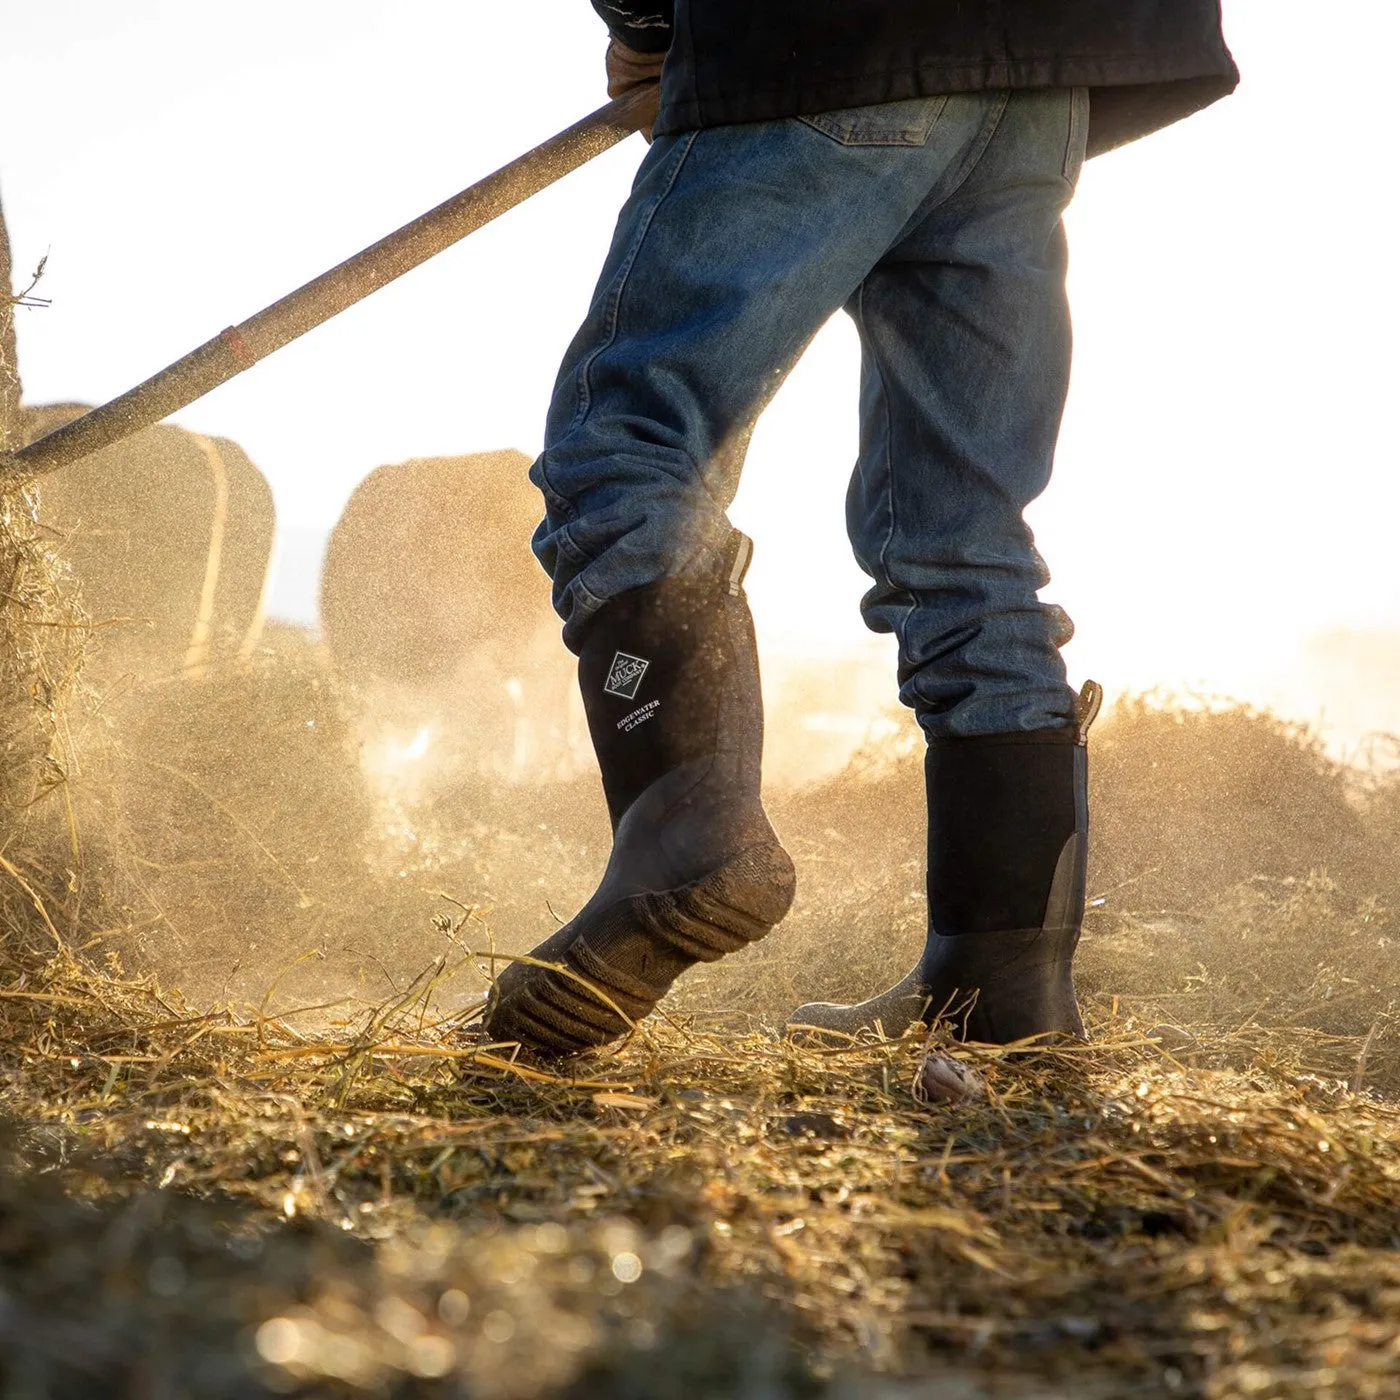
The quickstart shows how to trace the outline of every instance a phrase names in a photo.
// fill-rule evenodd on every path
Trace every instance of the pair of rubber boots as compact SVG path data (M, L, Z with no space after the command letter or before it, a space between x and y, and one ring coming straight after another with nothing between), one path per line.
M764 813L760 793L763 720L754 630L742 587L751 543L736 532L725 560L706 573L668 580L615 598L589 623L579 654L580 686L614 831L611 857L597 892L571 921L496 979L485 1016L488 1036L546 1055L573 1054L618 1039L650 1013L686 968L729 954L763 937L786 915L795 891L794 867ZM931 742L927 755L929 936L920 964L893 989L858 1006L811 1004L792 1014L789 1028L852 1034L869 1027L896 1038L915 1022L949 1018L964 1039L1001 1044L1052 1033L1083 1035L1070 974L1083 911L1087 813L1084 739L1091 712L1073 728Z

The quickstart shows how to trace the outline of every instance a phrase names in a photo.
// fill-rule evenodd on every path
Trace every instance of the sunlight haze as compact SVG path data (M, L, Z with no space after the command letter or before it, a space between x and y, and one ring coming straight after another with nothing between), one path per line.
M1238 96L1171 130L1089 164L1070 218L1077 361L1055 482L1031 517L1055 578L1046 595L1068 608L1080 632L1067 654L1072 674L1121 687L1195 687L1270 702L1354 739L1357 727L1400 727L1400 683L1358 709L1348 688L1366 684L1366 665L1339 668L1316 638L1331 633L1384 638L1400 624L1393 542L1400 492L1391 415L1397 299L1390 211L1394 124L1382 65L1400 38L1400 11L1378 0L1341 0L1318 33L1316 6L1296 0L1226 0L1226 29L1245 77ZM104 400L602 104L603 29L585 0L540 0L523 46L506 7L476 3L175 3L171 0L0 0L9 79L1 92L0 182L20 272L49 256L42 292L53 306L19 316L21 365L29 401ZM306 621L316 544L360 478L381 462L510 446L536 453L555 367L583 311L643 143L634 139L177 416L182 425L238 440L271 480L286 538L275 608ZM767 653L886 655L887 640L868 637L855 607L864 585L845 544L841 502L856 446L856 340L841 317L820 336L757 430L734 520L758 540L750 589ZM1326 72L1348 73L1346 88L1317 86Z

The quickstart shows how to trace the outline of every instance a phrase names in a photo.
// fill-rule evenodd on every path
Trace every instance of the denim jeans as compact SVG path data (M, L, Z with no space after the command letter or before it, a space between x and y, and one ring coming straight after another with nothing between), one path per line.
M659 137L642 162L586 318L562 365L548 414L545 450L530 472L547 510L532 544L552 578L566 643L575 649L587 619L616 595L698 567L726 548L731 529L727 518L753 423L817 330L843 305L861 337L860 449L847 500L848 531L858 563L874 582L861 603L867 625L898 637L900 693L931 737L1065 727L1074 705L1058 650L1073 631L1064 612L1037 597L1048 576L1022 512L1047 485L1067 387L1071 349L1062 218L1083 162L1088 102L1082 88L940 96L798 118ZM792 463L792 493L803 491L802 463Z

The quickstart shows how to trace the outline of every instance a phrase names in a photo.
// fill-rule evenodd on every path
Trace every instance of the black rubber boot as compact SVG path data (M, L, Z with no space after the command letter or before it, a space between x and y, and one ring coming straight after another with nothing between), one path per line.
M1000 1045L1042 1035L1084 1036L1072 981L1072 962L1083 920L1087 846L1086 739L1102 695L1090 681L1080 699L1078 724L1063 729L931 741L927 753L929 935L921 961L903 980L879 996L855 1005L815 1003L798 1008L788 1020L790 1033L805 1027L851 1035L869 1028L896 1039L916 1022L950 1021L960 1039Z
M613 825L613 850L600 886L581 912L530 955L543 962L562 964L566 972L513 963L497 979L486 1014L486 1033L547 1054L570 1054L617 1039L653 1010L681 972L700 961L713 961L762 937L789 911L795 884L793 865L767 820L759 795L763 721L752 619L741 587L751 543L738 533L721 569L703 577L670 579L612 599L589 625L579 655L580 685Z

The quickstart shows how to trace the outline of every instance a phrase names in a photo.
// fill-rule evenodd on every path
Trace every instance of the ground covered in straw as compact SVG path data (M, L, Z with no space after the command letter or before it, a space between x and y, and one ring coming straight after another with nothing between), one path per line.
M988 1096L970 1106L919 1102L920 1042L812 1051L774 1040L662 1025L564 1079L512 1064L501 1050L467 1048L432 1012L428 987L334 1035L304 1036L290 1016L237 1024L225 1014L195 1017L148 985L111 983L57 961L6 995L9 1168L0 1197L0 1367L15 1395L464 1394L488 1396L900 1395L899 1377L944 1377L949 1396L1388 1396L1400 1363L1400 1107L1336 1077L1338 1047L1295 1036L1219 1035L1175 1055L1099 1004L1094 1046L1012 1063L986 1051L956 1050L984 1076Z
M0 998L0 1396L25 1396L865 1397L1384 1397L1400 1372L1400 929L1391 856L1400 828L1394 781L1343 771L1303 735L1248 711L1124 705L1095 731L1093 908L1080 963L1093 1044L1024 1058L943 1045L982 1076L985 1098L949 1105L922 1093L923 1041L804 1049L773 1034L787 1008L812 995L869 992L918 944L922 829L916 753L892 746L824 785L774 795L775 818L798 860L803 892L788 924L752 951L690 976L673 1006L619 1050L549 1072L463 1034L494 948L520 952L586 897L606 846L596 792L586 781L527 791L476 781L386 806L359 781L354 708L312 650L288 638L235 674L108 698L84 753L5 849Z

